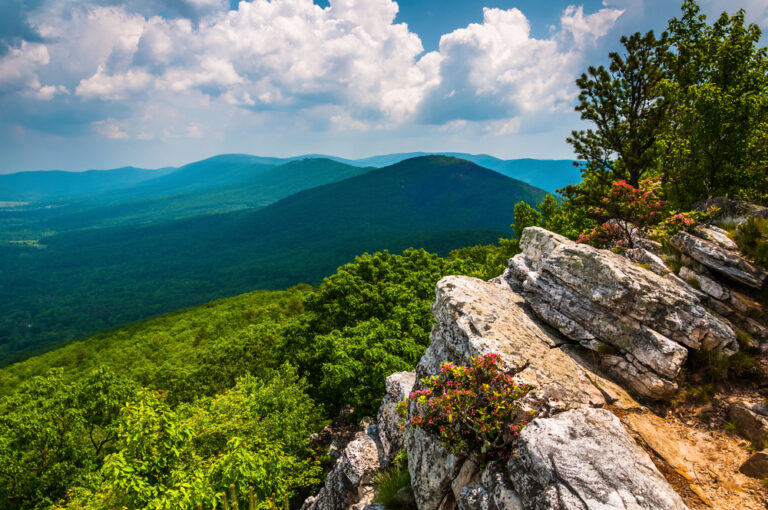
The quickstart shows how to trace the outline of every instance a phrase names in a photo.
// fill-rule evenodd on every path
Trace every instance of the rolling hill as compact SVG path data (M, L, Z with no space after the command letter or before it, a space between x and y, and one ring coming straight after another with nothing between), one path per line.
M267 164L259 161L267 159L233 155L214 158L183 167L176 172L128 188L86 197L59 200L50 205L45 203L31 204L25 207L0 208L0 240L29 239L36 241L42 236L79 229L155 223L208 214L262 207L304 189L339 181L369 171L370 167L353 166L326 159L298 159L278 165Z
M108 170L92 170L80 172L55 171L34 171L0 175L0 201L33 201L57 199L69 196L81 196L131 187L139 183L157 178L174 170L173 168L166 168L155 170L150 170L130 167Z
M334 183L302 191L262 209L213 214L151 226L91 229L57 235L44 239L45 248L0 247L0 286L9 290L0 297L0 354L2 358L69 339L110 326L258 288L284 288L299 282L316 283L357 254L384 249L398 252L412 245L445 254L453 248L495 241L498 237L510 234L514 203L523 200L536 204L546 194L541 190L457 158L431 156L412 159Z

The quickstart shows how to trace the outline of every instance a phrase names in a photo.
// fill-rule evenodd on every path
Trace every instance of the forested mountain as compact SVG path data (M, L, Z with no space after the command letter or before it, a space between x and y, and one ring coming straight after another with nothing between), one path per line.
M300 192L263 209L208 215L149 226L89 229L50 236L43 240L44 248L12 246L0 247L0 286L10 291L0 296L0 338L3 358L72 338L85 333L159 313L258 288L266 289L285 288L300 282L316 283L357 254L383 249L398 251L413 246L444 254L455 248L494 241L510 234L516 201L539 202L545 192L465 161L445 157L431 156L408 160L335 183ZM301 169L302 161L290 164Z
M505 160L484 154L473 154L449 152L439 153L430 153L416 152L384 155L350 161L349 164L367 165L380 167L397 163L406 159L428 155L443 155L463 159L542 189L552 192L571 184L577 184L581 179L580 171L573 160L557 160L517 159Z
M81 196L130 187L144 181L155 179L174 170L170 168L151 170L128 167L110 170L92 170L81 172L49 171L42 171L22 172L4 175L0 174L0 201L32 201L56 199L67 196Z
M415 152L383 155L357 159L349 159L319 154L311 154L285 158L265 157L242 154L223 154L175 168L170 167L156 170L145 170L128 167L110 170L79 172L47 171L24 172L0 175L0 200L13 201L36 201L56 199L76 194L80 199L90 194L110 191L108 195L99 197L100 202L107 200L112 203L184 193L195 190L226 187L251 180L269 168L304 160L329 160L356 167L386 167L407 159L429 155L444 155L466 160L551 192L570 184L580 182L580 173L572 160L502 159L483 154L478 155L452 152L433 153Z
M183 218L266 206L301 190L338 181L367 172L371 169L353 166L326 159L302 159L278 165L270 165L259 163L227 163L219 161L201 168L195 165L116 193L108 193L74 201L57 204L55 208L39 208L32 210L11 210L0 214L0 218L14 218L39 232L62 232L87 228L163 222Z

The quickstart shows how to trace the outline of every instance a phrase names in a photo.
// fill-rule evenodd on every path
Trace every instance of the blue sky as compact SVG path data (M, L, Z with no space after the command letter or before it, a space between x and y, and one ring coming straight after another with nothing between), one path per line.
M315 0L259 0L237 3L230 0L1 0L0 5L0 172L53 168L75 170L131 165L149 167L176 165L220 153L233 152L282 156L322 152L351 158L406 151L461 151L505 157L571 158L565 137L581 124L573 109L577 93L573 80L589 65L603 62L622 34L661 28L680 9L676 0L587 0L580 2L549 0ZM748 19L768 29L768 0L701 0L702 10L711 16L745 7Z

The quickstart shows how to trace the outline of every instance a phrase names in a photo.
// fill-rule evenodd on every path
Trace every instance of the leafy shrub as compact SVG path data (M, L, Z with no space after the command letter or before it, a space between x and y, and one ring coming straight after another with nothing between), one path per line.
M744 254L759 264L764 266L768 266L768 223L765 219L753 216L749 216L744 223L741 224L736 231L736 241Z
M637 188L623 180L613 182L610 189L599 207L591 207L588 212L594 219L605 222L589 232L582 234L578 242L596 243L603 247L617 248L632 247L635 238L646 233L650 227L658 224L663 218L664 202L661 197L661 186L659 178L644 179Z
M693 231L699 224L712 218L718 211L718 207L712 206L706 212L698 211L679 212L671 215L654 227L652 232L651 237L663 243L679 231Z
M473 358L470 367L458 366L448 363L442 365L440 375L422 380L428 389L412 393L409 400L416 401L419 413L411 418L409 426L414 426L439 436L442 444L456 454L475 457L481 465L489 460L509 458L517 436L527 423L517 401L531 391L528 385L518 385L511 376L503 371L499 354L491 354Z

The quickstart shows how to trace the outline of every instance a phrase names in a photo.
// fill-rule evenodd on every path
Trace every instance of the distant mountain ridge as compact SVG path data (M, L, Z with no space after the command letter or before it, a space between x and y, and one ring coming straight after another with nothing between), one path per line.
M511 234L515 203L522 200L536 204L546 192L461 159L438 156L412 158L385 168L368 170L343 180L300 191L262 209L249 209L221 214L212 214L145 226L85 229L43 238L44 249L0 245L0 287L9 290L0 296L0 359L22 351L152 315L259 288L285 288L300 282L317 283L355 255L386 249L397 252L412 246L444 254L455 248L493 242ZM294 166L310 165L297 161Z
M328 155L312 154L283 158L254 156L245 154L224 154L187 164L177 168L166 168L150 170L127 167L111 170L79 172L49 171L22 172L0 175L0 200L36 200L109 191L143 197L185 192L204 187L220 186L250 179L270 167L306 159L324 159L358 167L383 167L416 157L431 155L443 155L463 159L551 192L570 184L578 183L581 179L579 171L572 160L559 160L519 159L505 160L484 154L479 155L452 152L436 153L414 152L374 156L369 158L349 159Z
M70 172L58 170L22 172L0 175L0 200L14 200L21 201L57 198L65 196L102 192L127 187L162 176L175 170L174 168L164 168L153 170L131 167L124 167L110 170L91 170L80 172Z

